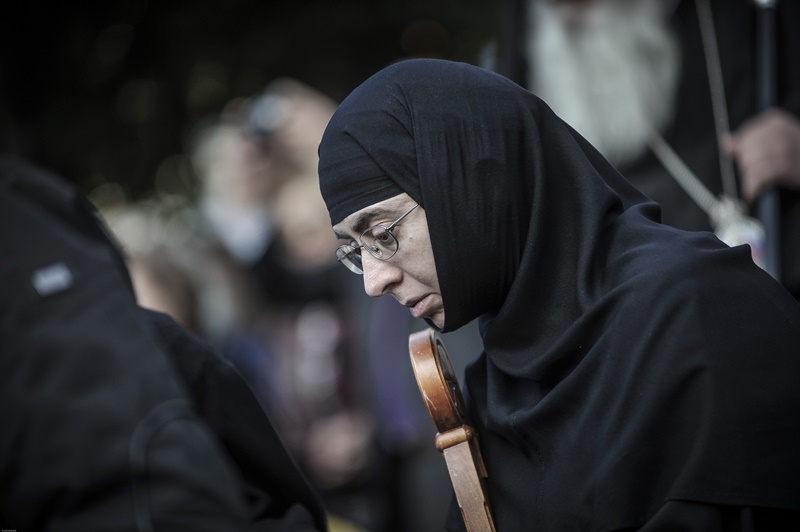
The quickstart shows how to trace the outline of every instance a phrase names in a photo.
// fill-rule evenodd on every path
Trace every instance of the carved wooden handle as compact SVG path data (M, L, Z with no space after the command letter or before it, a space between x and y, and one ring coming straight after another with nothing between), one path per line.
M487 475L474 430L468 425L458 382L445 347L439 336L432 328L409 335L409 348L412 365L420 392L437 431L435 445L444 455L455 494L467 528L468 532L496 532L487 499L484 479Z

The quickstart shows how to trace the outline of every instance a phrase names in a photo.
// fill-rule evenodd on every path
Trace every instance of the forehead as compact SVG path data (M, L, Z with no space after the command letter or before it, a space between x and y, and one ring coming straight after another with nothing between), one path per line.
M389 221L399 216L406 210L408 205L413 205L413 200L406 194L402 194L371 205L357 211L348 216L333 227L335 233L339 238L344 239L349 238L354 235L358 235L369 227L383 221Z

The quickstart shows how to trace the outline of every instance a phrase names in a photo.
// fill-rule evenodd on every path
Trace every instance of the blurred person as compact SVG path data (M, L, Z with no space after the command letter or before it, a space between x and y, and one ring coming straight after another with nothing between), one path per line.
M179 228L175 220L175 213L181 209L176 198L158 198L127 204L117 204L99 207L100 215L123 249L126 264L133 286L137 301L140 306L169 314L184 327L200 336L206 334L199 310L199 294L192 277L194 271L184 266L192 261L186 257L193 251L187 243L191 229L187 227Z
M212 233L217 234L239 265L255 283L264 312L256 325L266 347L262 354L266 368L259 377L270 398L264 404L297 463L321 493L329 513L370 530L379 530L384 519L383 509L375 505L379 477L372 415L367 407L370 383L366 381L363 366L364 343L355 327L354 315L367 310L352 297L358 287L338 266L332 254L337 245L329 230L316 180L317 144L336 105L328 97L295 79L279 79L269 84L261 95L229 103L218 122L198 138L193 157L202 185L200 211Z
M659 222L659 207L629 183L602 155L531 92L494 72L463 63L429 59L398 62L378 72L353 91L337 109L320 144L319 182L333 229L342 243L336 254L343 266L363 279L364 292L373 297L391 296L439 332L455 331L478 318L484 349L465 370L465 405L486 466L488 500L497 530L790 531L800 528L800 392L794 380L800 367L800 305L779 283L754 263L748 246L729 247L710 233L679 230ZM458 506L453 504L447 530L465 530Z
M315 174L318 159L317 148L325 127L336 107L335 102L324 94L297 80L290 78L280 78L270 82L264 92L244 104L246 115L245 122L249 130L266 142L273 142L272 149L282 154L286 166L296 173Z
M5 289L0 296L0 337L3 348L0 358L0 409L4 425L0 440L0 478L3 486L0 519L5 530L313 530L326 531L325 515L317 496L299 472L255 398L239 375L197 336L192 335L170 317L138 307L123 256L86 200L60 178L21 160L1 158L0 165L0 239L7 254L0 271Z
M354 410L343 408L337 387L342 361L334 360L338 329L325 326L336 320L318 308L297 321L310 326L297 326L294 313L276 304L266 305L252 294L254 287L246 270L225 260L226 254L215 246L213 235L202 233L191 207L173 198L163 197L106 209L103 216L122 244L138 302L142 306L168 314L183 323L195 323L193 330L214 344L221 354L236 367L266 410L299 466L325 497L334 531L351 525L347 509L330 500L330 490L346 483L369 466L371 431L365 418ZM292 246L283 246L294 267L313 270L320 267L318 251L326 246L332 254L336 243L328 228L315 179L309 178L289 181L276 194L275 232L282 242L291 237ZM325 230L319 231L320 220Z
M248 135L247 131L238 125L223 123L214 125L202 131L193 149L193 162L201 184L200 212L210 228L237 262L248 266L259 259L271 242L273 231L270 203L273 194L283 178L257 141Z
M398 323L396 302L376 301L363 304L355 295L361 289L325 250L335 250L336 242L331 234L316 180L318 157L317 150L324 129L335 109L333 101L295 80L285 78L271 82L263 95L253 99L238 109L246 112L244 122L258 137L267 140L266 150L281 149L294 176L281 182L272 201L274 244L253 268L270 298L294 305L312 297L337 302L336 313L344 317L342 328L354 354L342 358L338 365L352 368L346 371L338 370L358 391L361 403L367 402L368 406L348 407L345 414L332 415L307 433L309 445L306 449L310 468L323 475L321 486L332 486L330 474L345 478L348 474L367 482L372 518L371 531L439 530L442 503L448 500L449 480L446 474L438 475L428 467L439 455L432 444L431 423L422 404L407 355L407 334L417 326L409 316ZM460 369L478 348L477 324L470 325L446 336ZM340 449L350 449L350 457L369 452L357 460L338 458L333 449L326 451L322 434L330 434L341 433ZM287 359L301 368L309 355L295 348L296 355ZM330 346L342 341L330 338ZM347 403L356 404L352 394ZM356 324L366 319L363 329Z
M311 477L316 479L332 508L353 502L338 502L340 492L358 480L369 493L370 517L358 520L375 532L416 530L420 532L439 530L443 508L449 500L447 474L436 475L428 466L439 454L432 444L431 423L421 402L408 357L408 333L417 326L405 312L398 320L397 310L403 309L393 301L358 302L359 284L334 260L338 242L331 232L316 174L318 144L327 121L305 121L318 134L292 135L317 142L313 147L307 143L305 153L313 153L314 172L298 174L277 188L274 204L275 240L263 276L273 280L272 296L293 306L299 301L308 302L295 321L278 323L283 332L298 327L296 336L303 338L313 330L316 342L292 342L292 353L285 360L299 380L312 380L306 387L317 399L291 399L279 415L287 418L288 427L309 416L309 411L329 412L305 427L298 427L300 453ZM453 347L460 368L477 349L477 327L448 335L448 344ZM326 314L339 317L340 323L325 337L328 328L315 321ZM328 391L336 376L346 379L340 398ZM320 357L320 346L327 346L334 364ZM303 316L310 309L320 315L313 322ZM307 413L298 412L296 405L306 403ZM367 320L363 328L357 325L359 317ZM301 376L312 371L318 374L315 378ZM314 324L305 332L302 323ZM298 388L296 394L307 394Z
M417 325L396 301L375 301L355 313L347 307L364 305L349 301L360 288L334 258L338 242L332 233L315 174L298 176L284 184L276 193L274 217L276 231L274 257L283 267L271 272L284 293L328 295L307 307L320 314L305 333L300 325L310 319L298 316L298 337L304 337L314 331L315 341L296 342L285 362L298 379L312 381L305 386L318 398L301 400L291 396L286 407L276 414L292 426L315 410L324 414L305 428L298 427L300 452L312 478L316 479L324 494L328 488L334 509L340 489L359 477L371 494L368 499L374 515L369 529L378 532L415 530L421 532L438 530L449 498L447 474L438 475L428 466L438 453L433 445L432 426L421 402L408 357L408 334ZM447 338L462 366L478 347L475 335L455 333ZM349 337L344 340L351 344L359 341L355 336L364 336L363 356L344 356L341 348L343 331ZM330 390L337 373L349 380L348 388L355 387L358 393L348 392L342 399ZM318 321L325 314L347 318L325 338L326 327ZM326 356L340 358L339 362L332 363L319 356L321 345L331 350ZM292 330L294 322L279 321L281 331ZM363 328L355 326L358 316L367 318ZM297 404L305 404L309 412L297 412ZM318 376L301 377L312 370ZM299 387L296 394L307 395Z
M318 488L331 512L370 530L381 530L385 511L375 503L381 485L379 457L375 451L374 420L366 405L371 391L364 366L362 342L356 324L356 315L361 311L353 297L357 288L351 277L342 272L335 259L336 238L331 234L315 175L296 175L276 192L274 207L275 239L265 260L260 261L258 273L268 287L270 337L274 339L273 357L270 362L274 372L272 382L279 392L274 410L276 422L303 469Z
M101 215L122 246L138 304L144 307L168 314L189 330L208 341L239 370L264 407L272 402L272 391L268 385L268 369L267 361L270 344L260 324L264 317L263 303L248 272L235 262L215 236L204 230L196 211L188 199L164 196L127 204L109 205L101 209Z
M691 0L506 0L503 4L495 69L541 96L558 114L588 139L642 191L661 205L664 222L686 230L713 230L728 244L750 243L757 261L763 260L763 229L754 221L748 207L767 186L778 185L781 201L782 281L796 298L800 298L800 152L800 67L794 58L800 50L800 6L795 2L778 2L776 31L778 75L776 108L759 113L756 95L756 3L751 1ZM685 179L683 165L694 177Z
M316 149L323 130L336 105L329 97L292 78L281 78L270 83L262 94L246 99L233 101L223 110L220 121L200 131L192 149L194 165L201 182L201 211L213 231L238 261L247 266L257 263L269 246L273 235L272 209L275 191L294 176L312 174L316 171Z

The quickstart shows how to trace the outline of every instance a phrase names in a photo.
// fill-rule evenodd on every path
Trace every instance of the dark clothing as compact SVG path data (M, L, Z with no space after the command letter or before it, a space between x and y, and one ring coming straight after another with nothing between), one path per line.
M277 531L326 530L325 515L320 502L288 453L253 393L233 367L214 352L209 344L185 330L170 317L164 314L143 310L153 325L161 344L165 347L175 372L186 385L188 393L199 416L217 436L237 466L245 482L252 521L257 524L252 530Z
M673 120L663 133L665 139L711 192L717 197L722 191L718 146L702 40L695 2L691 0L678 1L669 24L677 37L681 52L681 67ZM734 131L759 112L756 45L757 17L756 1L711 0L713 14L728 109L730 127ZM642 191L662 206L662 222L682 229L707 231L711 229L708 216L687 194L649 150L636 160L618 166L619 171ZM775 105L800 118L800 63L796 60L800 52L800 3L791 1L777 2L775 39L777 72ZM525 55L528 16L524 13L530 0L505 0L499 38L501 42L497 70L525 87L528 79L528 59ZM796 298L800 297L800 190L781 189L779 193L781 218L781 267L783 283Z
M266 420L233 375L195 341L190 341L172 324L143 312L136 304L123 259L85 200L59 178L20 161L0 158L0 245L4 254L0 266L0 408L3 429L0 433L0 520L4 528L23 530L134 530L207 531L261 529L253 520L297 516L297 506L308 503L310 513L317 508L302 492ZM254 458L254 435L264 436L263 456ZM319 518L313 526L269 530L325 530ZM246 496L260 491L259 506ZM269 459L280 460L273 468L265 464ZM243 428L235 423L243 419L251 425ZM308 516L293 522L311 523Z
M800 372L800 305L773 279L753 263L748 247L729 248L707 232L686 232L658 223L658 207L628 183L598 152L531 93L497 74L470 65L434 60L414 60L391 65L365 82L342 103L327 128L320 147L320 179L324 198L343 198L328 187L351 186L378 168L425 209L445 313L444 331L454 330L479 316L484 352L466 368L466 398L471 419L477 429L488 473L488 493L498 530L666 530L674 523L694 521L683 511L698 504L702 515L731 507L733 514L754 506L788 529L800 523L800 390L794 381ZM449 528L464 529L457 518ZM349 171L353 181L341 179Z

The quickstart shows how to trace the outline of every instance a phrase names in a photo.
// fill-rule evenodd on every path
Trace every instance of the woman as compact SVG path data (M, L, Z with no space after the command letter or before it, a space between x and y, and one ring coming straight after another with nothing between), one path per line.
M391 295L444 333L479 317L484 350L466 370L465 393L471 420L478 431L488 472L488 493L498 530L776 530L800 526L800 393L793 381L799 370L800 307L779 284L753 264L748 247L728 248L709 233L686 233L659 223L659 207L641 194L539 99L503 77L469 65L437 60L412 60L390 66L366 81L343 102L330 122L320 145L320 185L336 233L347 242L339 250L340 261L364 277L365 289L370 296ZM455 511L448 528L464 529Z

